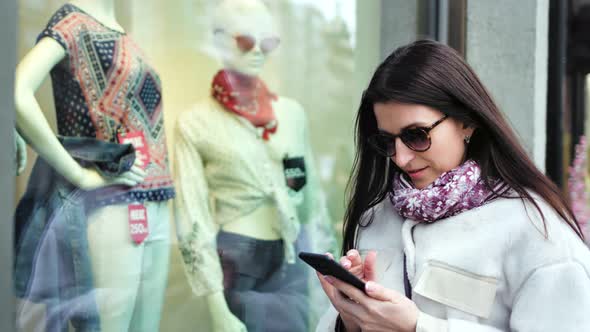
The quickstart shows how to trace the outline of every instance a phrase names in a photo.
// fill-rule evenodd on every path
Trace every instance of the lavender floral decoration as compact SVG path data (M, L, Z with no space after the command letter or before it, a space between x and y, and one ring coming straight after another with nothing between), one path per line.
M570 202L573 212L581 227L582 232L586 235L587 225L590 219L590 212L589 203L590 194L588 193L586 181L588 181L587 170L587 141L585 136L581 136L579 142L575 148L575 157L572 165L569 169L569 176L568 183L570 199Z

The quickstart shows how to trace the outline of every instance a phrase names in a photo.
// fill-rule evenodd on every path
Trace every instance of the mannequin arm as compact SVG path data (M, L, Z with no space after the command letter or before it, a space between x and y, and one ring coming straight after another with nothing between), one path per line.
M70 156L57 139L43 113L34 95L35 92L49 73L51 69L65 57L66 53L62 46L54 40L46 37L41 40L23 59L17 67L16 71L15 92L16 120L17 129L31 147L60 174L73 184L82 189L88 190L115 184L134 186L145 179L145 173L139 166L139 158L129 172L125 173L118 177L108 179L104 178L95 170L83 168Z
M214 331L233 332L246 332L246 327L230 310L225 299L223 292L216 292L207 296L207 302L212 321L211 329Z
M175 207L175 224L181 252L188 281L195 296L200 296L223 291L223 275L216 245L217 229L209 208L209 191L203 161L198 146L202 131L197 119L191 119L192 112L180 114L176 123L174 145L175 151L175 179L176 197L174 201Z
M192 118L193 112L185 112L178 117L175 130L175 174L176 178L175 223L186 274L194 295L199 296L205 296L211 319L211 330L224 332L247 331L241 321L231 313L225 299L223 291L223 275L215 241L217 231L208 205L209 199L209 193L203 161L198 147L203 138L199 135L205 131L199 127L199 119Z

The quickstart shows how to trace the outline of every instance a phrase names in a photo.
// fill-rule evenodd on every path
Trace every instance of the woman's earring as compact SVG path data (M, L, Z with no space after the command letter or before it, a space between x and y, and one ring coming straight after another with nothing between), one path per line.
M465 136L464 140L465 142L465 144L469 144L471 137L472 136Z

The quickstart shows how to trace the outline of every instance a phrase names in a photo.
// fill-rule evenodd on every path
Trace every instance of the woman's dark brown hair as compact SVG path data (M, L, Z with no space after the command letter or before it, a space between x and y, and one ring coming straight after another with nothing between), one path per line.
M583 238L579 225L571 209L558 188L535 167L506 120L473 70L456 51L445 45L434 41L420 40L397 49L379 65L362 97L356 120L355 139L357 153L348 187L349 197L344 223L343 254L355 246L358 228L370 225L371 217L361 225L361 217L374 206L383 200L392 188L392 176L397 170L394 164L372 150L368 144L367 137L377 132L377 124L373 109L375 103L394 102L427 105L475 129L467 150L467 158L475 160L482 169L482 178L491 189L491 179L499 179L506 183L504 187L496 191L496 196L505 196L508 189L512 189L521 200L531 202L542 216L546 235L547 229L541 209L530 193L535 193L548 203L579 236Z

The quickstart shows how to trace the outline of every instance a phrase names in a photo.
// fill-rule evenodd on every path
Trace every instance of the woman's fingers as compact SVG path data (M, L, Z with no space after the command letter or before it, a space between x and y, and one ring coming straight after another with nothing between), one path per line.
M363 308L360 304L345 293L341 291L334 287L332 287L333 291L331 301L335 308L341 315L351 317L356 321L358 320L358 316L364 312ZM326 277L325 281L332 284L340 282L341 283L338 279L331 277Z
M403 298L403 295L385 287L373 281L366 282L366 293L371 297L378 300L383 301L389 301L397 303Z
M334 287L327 281L323 275L316 271L316 274L319 280L321 286L324 291L331 301L333 302Z
M369 251L366 256L364 262L363 267L363 271L364 279L368 281L375 281L377 278L376 266L376 262L377 252L375 251Z
M351 261L351 265L354 266L358 265L362 265L362 259L359 252L355 249L351 249L346 253L346 257Z
M363 261L361 256L357 249L350 249L346 254L346 256L343 256L340 260L340 264L356 276L363 279L372 280L367 278L365 274L365 269Z
M343 293L347 297L353 301L360 304L364 304L368 298L364 292L351 285L340 280L336 278L330 276L325 279L329 283L337 290ZM336 297L339 295L333 295Z
M356 249L352 249L347 252L346 256L340 257L340 264L350 272L356 276L360 278L364 278L363 273L363 264L362 259L359 253Z
M348 258L347 256L344 256L340 258L340 264L347 270L351 268L352 264L352 263Z
M364 279L363 270L363 266L358 265L356 266L351 267L353 268L348 269L349 272L357 277L361 279Z

